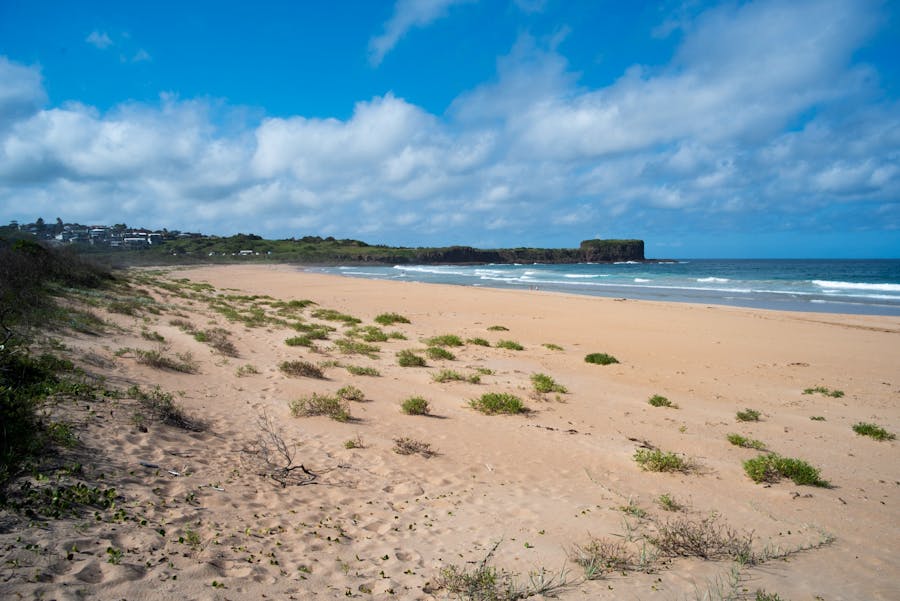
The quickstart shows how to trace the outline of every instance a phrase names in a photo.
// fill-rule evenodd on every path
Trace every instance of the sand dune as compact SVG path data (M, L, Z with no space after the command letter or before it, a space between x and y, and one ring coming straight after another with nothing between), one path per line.
M528 581L528 572L564 573L568 586L553 592L563 599L694 599L712 589L752 593L761 588L792 600L900 599L900 465L897 441L879 442L852 432L851 425L863 421L900 431L900 319L887 317L793 314L732 308L615 300L554 294L348 279L301 272L286 266L227 266L184 269L151 276L166 283L183 278L215 288L158 287L144 275L139 285L156 299L161 313L104 314L120 327L101 337L59 333L75 360L113 385L171 392L187 414L207 422L198 433L148 418L141 432L136 399L97 400L54 409L79 424L81 456L86 473L116 488L123 518L95 520L90 516L30 523L11 513L2 514L3 598L210 599L453 598L437 587L442 568L473 569L495 545L494 563ZM739 533L753 533L754 553L786 557L740 568L731 560L659 556L648 570L614 570L589 582L569 554L593 536L619 541L635 551L665 523L680 519L697 523L712 515ZM757 485L744 473L742 462L760 453L728 443L729 432L763 441L768 450L809 461L833 487L796 486L789 480ZM345 325L311 316L316 307L334 309L371 325L376 314L398 312L411 321L382 328L406 337L378 343L375 356L345 355L335 345ZM284 301L310 299L317 305L284 311L280 319L330 325L337 330L313 349L283 343L299 332L271 320L254 326L211 308L216 294L245 313L254 307L275 318L279 313L262 294ZM265 414L315 480L286 486L259 474L259 457L251 453ZM350 421L291 416L289 402L315 393L328 395L349 384L362 390L365 400L349 402ZM422 340L446 333L490 342L449 348L455 360L429 360L425 368L400 368L394 354L403 349L425 350ZM168 354L191 352L197 374L142 366L126 348L154 349L141 329L163 336ZM688 474L642 471L632 457L642 446L677 452L695 465ZM488 392L514 393L532 410L526 415L482 415L467 402ZM239 356L228 358L171 322L175 318L201 329L228 329ZM324 365L324 379L286 376L278 364L293 359ZM430 443L435 456L401 455L392 450L398 436ZM534 394L529 377L540 371L566 387L567 393ZM399 403L413 395L428 399L431 416L404 415ZM432 380L441 368L481 377L479 383ZM613 354L621 363L599 367L583 361L592 351ZM747 407L761 412L760 422L737 422L734 415ZM377 368L379 376L354 375L336 364ZM817 386L845 391L841 399L803 391ZM666 512L657 502L665 493L684 507ZM658 393L679 407L652 407L646 400ZM524 350L496 348L499 340L515 340ZM237 374L247 364L259 373Z

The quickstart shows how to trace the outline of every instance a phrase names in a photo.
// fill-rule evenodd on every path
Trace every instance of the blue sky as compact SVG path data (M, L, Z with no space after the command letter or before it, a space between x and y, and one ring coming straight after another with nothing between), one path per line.
M316 234L404 245L571 246L591 236L646 239L649 257L900 257L900 5L866 1L642 2L537 0L420 0L329 2L61 2L0 0L0 219L30 221L38 216L90 223L115 223L226 234L241 232L280 238Z

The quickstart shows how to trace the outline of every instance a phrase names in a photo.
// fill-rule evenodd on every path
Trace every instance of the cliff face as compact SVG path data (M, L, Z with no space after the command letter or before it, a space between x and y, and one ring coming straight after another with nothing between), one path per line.
M421 249L412 257L397 262L434 264L439 263L455 264L472 263L476 264L487 263L507 264L512 263L540 263L557 264L591 262L644 261L644 242L640 240L586 240L576 249L559 249L519 248L484 250L466 246L455 246L443 248Z

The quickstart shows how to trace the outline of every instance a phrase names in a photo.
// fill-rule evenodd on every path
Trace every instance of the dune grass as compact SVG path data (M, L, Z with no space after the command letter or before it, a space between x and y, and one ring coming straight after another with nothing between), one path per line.
M736 414L736 420L744 422L755 421L759 421L760 419L761 413L754 409L747 408L743 411L738 411Z
M774 483L784 478L788 478L798 485L807 485L829 488L830 484L826 481L821 479L819 470L803 460L783 457L775 453L769 453L746 461L742 464L748 476L756 483Z
M374 367L351 365L346 365L345 368L349 373L353 375L364 376L376 377L380 376L380 372Z
M894 440L896 435L873 423L860 422L853 425L852 428L858 435L867 436L879 441Z
M804 395L817 394L815 393L821 394L828 397L835 398L842 398L845 393L841 390L835 389L831 389L827 387L821 386L806 388L803 392Z
M556 382L551 376L541 373L536 373L531 375L531 380L534 390L539 393L552 393L552 392L564 394L568 392L567 388Z
M661 472L678 472L687 473L691 471L693 467L690 461L672 452L665 452L658 449L647 449L641 448L636 451L633 457L642 469L646 471Z
M460 347L464 345L463 341L459 336L452 334L444 334L446 335L441 335L430 338L425 341L429 346L436 347Z
M398 323L407 324L411 323L408 318L400 314L393 312L385 313L380 314L374 318L375 322L385 326L393 325Z
M766 446L764 442L755 439L751 439L735 433L726 435L727 440L733 445L745 448L750 448L762 451L766 450Z
M498 348L502 348L510 350L519 351L525 350L521 344L516 341L510 340L500 340L494 345Z
M401 408L402 412L408 415L428 415L430 410L428 401L422 397L415 396L405 399L401 404Z
M506 414L522 414L530 411L522 402L520 398L509 393L486 393L476 399L472 399L469 404L473 408L487 415Z
M605 365L616 364L620 362L613 356L605 353L592 353L585 356L585 362L593 364L601 365Z
M409 349L400 351L396 354L398 363L401 367L422 367L426 366L426 360Z
M307 377L311 378L324 379L324 374L321 368L311 362L300 360L294 360L292 361L284 361L279 366L280 370L287 375L297 377Z
M455 355L449 351L442 347L434 346L429 346L425 351L426 355L431 359L436 360L455 360Z
M335 396L323 395L313 393L312 395L291 401L289 405L291 413L294 417L323 416L327 416L332 419L339 422L348 422L351 418L349 407L345 401Z
M466 339L466 344L488 347L490 346L490 342L484 338L477 337L473 338Z

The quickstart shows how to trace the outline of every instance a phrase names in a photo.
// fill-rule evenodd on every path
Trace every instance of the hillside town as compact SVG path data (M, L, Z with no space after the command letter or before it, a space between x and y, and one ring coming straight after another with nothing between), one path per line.
M58 244L84 244L111 248L132 249L146 248L163 244L168 241L183 239L202 238L202 234L168 229L152 230L145 228L130 228L126 224L102 225L86 225L75 223L65 223L58 217L54 223L48 223L39 217L34 223L20 224L16 221L12 221L2 229L30 234L38 239Z

